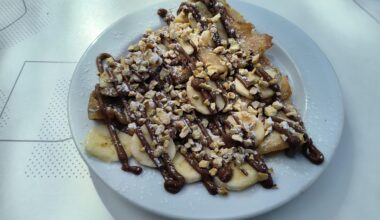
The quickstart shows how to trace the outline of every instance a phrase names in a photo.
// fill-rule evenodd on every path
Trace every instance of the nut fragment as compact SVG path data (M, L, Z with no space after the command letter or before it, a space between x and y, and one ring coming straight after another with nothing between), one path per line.
M277 110L272 106L268 106L266 107L265 107L264 111L265 115L269 117L274 116L277 114Z
M227 98L230 99L235 99L236 98L236 94L232 92L228 92L227 94Z
M209 170L209 174L212 176L215 176L218 170L215 168L213 168Z
M184 138L189 134L191 130L189 126L187 125L185 125L181 130L180 134L179 135L180 138Z
M198 152L202 150L202 145L198 143L195 143L195 146L190 149L194 152Z
M213 51L214 53L219 54L223 52L225 48L223 46L220 46L216 47Z
M165 112L162 108L157 108L156 111L156 113L158 117L162 124L163 123L165 125L171 124L170 123L171 121L170 116L169 114Z
M213 165L214 165L218 168L219 168L223 165L222 164L223 159L220 157L218 157L213 160Z
M198 163L199 167L204 168L208 168L209 164L209 161L205 160L202 160Z
M243 138L239 135L238 134L234 134L233 136L232 134L232 139L239 142L243 142Z
M276 101L272 103L272 106L277 110L281 109L282 107L283 109L283 104L281 102L277 101Z

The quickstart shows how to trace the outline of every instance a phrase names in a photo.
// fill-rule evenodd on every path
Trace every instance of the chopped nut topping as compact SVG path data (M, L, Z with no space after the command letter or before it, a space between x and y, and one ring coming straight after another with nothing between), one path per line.
M232 92L228 92L227 94L227 98L230 99L235 99L236 98L236 94Z
M233 134L231 138L236 141L241 142L243 142L243 138L239 135L238 134L234 134L234 136Z
M277 114L277 110L272 106L268 106L266 107L265 107L264 111L265 115L269 117L274 116Z
M180 138L185 138L191 131L190 127L187 125L185 125L181 130L180 134L179 135Z
M157 108L156 111L158 117L161 122L162 123L166 125L170 124L171 120L170 119L170 115L167 113L161 108Z
M218 54L222 53L225 49L223 46L219 46L217 47L212 51L217 54Z
M136 136L142 129L148 143L142 140L141 152L145 151L153 161L162 163L164 179L171 178L170 162L165 157L171 147L176 147L186 161L193 165L192 156L202 170L206 169L210 176L217 176L219 168L235 166L247 175L247 170L240 165L249 165L254 166L251 162L259 163L263 168L262 173L258 173L258 181L267 180L272 170L266 168L264 160L261 160L261 153L280 150L281 140L290 142L294 140L299 141L300 149L305 149L311 142L297 111L290 101L291 90L286 77L273 67L264 51L271 45L271 37L261 34L259 40L253 37L256 31L239 16L233 16L224 1L208 2L187 1L181 5L176 16L164 9L160 9L159 14L168 25L156 31L147 30L137 43L128 47L128 53L116 59L106 53L99 55L96 60L97 64L99 83L91 97L88 109L90 119L115 124L116 133L123 132ZM217 193L224 194L228 192L224 187L219 187ZM147 135L143 125L149 129ZM289 143L289 148L296 146ZM177 165L175 159L172 165Z
M288 138L286 135L282 134L281 135L281 139L286 142Z
M257 90L259 89L255 87L251 87L251 89L249 91L250 94L255 95L257 94L259 90Z
M207 127L209 123L207 119L203 118L205 119L202 119L201 123L203 127Z
M181 107L183 111L189 113L190 112L195 108L190 104L185 104L181 106Z
M193 148L192 146L191 150L194 152L198 152L202 150L202 145L198 143L197 142Z
M213 168L209 170L209 174L212 176L215 176L216 175L218 170L215 168Z
M201 160L198 165L200 166L198 167L204 168L208 168L209 164L209 161L205 160Z
M222 161L224 160L220 157L216 157L218 158L213 159L213 164L218 168L220 168L222 165Z

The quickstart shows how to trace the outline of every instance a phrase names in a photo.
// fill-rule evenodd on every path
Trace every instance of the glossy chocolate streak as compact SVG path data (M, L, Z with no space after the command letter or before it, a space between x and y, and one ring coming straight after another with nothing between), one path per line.
M252 155L254 156L254 158L253 160L248 158L246 158L246 162L250 165L257 171L262 173L266 173L268 176L269 177L265 180L260 182L263 187L266 188L272 188L274 185L273 180L271 174L268 169L266 164L261 156L257 153ZM241 123L240 119L233 114L232 113L233 118L236 122L236 123L241 125ZM255 144L254 147L255 148L256 148Z
M197 22L201 24L201 26L202 30L206 30L208 27L208 23L204 16L203 18L202 16L198 9L194 6L186 2L183 2L180 6L178 10L177 9L177 14L178 14L182 11L184 11L186 13L192 13L193 17L196 21ZM219 33L216 31L214 32L212 32L212 38L216 46L220 46L221 45L221 41Z
M162 153L161 156L161 160L163 161L163 165L165 169L170 176L174 178L169 185L171 190L175 189L177 190L179 190L175 192L171 191L174 193L178 192L183 187L185 183L185 180L183 176L177 172L172 163L168 154L166 153ZM145 123L146 126L150 136L156 143L160 143L159 142L156 135L155 136L150 125L150 121L148 119ZM151 156L149 155L150 158L154 161L151 157L155 158L153 153ZM152 154L153 152L153 151L151 152Z
M289 118L297 122L303 127L304 127L304 124L302 120L299 116L293 115L287 117L289 117ZM286 113L289 113L290 111L289 109L285 108L281 109Z
M257 69L255 73L259 76L263 78L266 81L270 83L273 79L264 69L260 68L258 69ZM280 89L277 83L273 84L271 84L270 87L274 92L279 92L280 90Z
M243 85L244 87L248 89L251 85L249 85L247 81L243 79L243 77L241 75L237 74L236 77Z
M324 156L319 149L315 147L312 141L309 137L306 143L303 147L303 148L302 152L305 157L309 159L312 163L319 165L319 164L323 163L324 159Z
M157 168L161 173L164 179L164 186L167 191L171 193L175 193L179 192L184 185L184 179L183 181L175 179L170 175L172 171L173 170L167 170L166 160L165 160L161 157L155 157L152 149L149 145L145 138L143 133L140 128L137 128L135 132L143 146L144 146L145 151L148 155L151 160L153 161Z
M160 8L157 13L168 25L174 20L174 17L170 15L166 9Z
M232 114L232 116L235 121L238 125L242 125L241 120L234 114ZM256 144L256 140L254 143L253 141L253 145L249 148L253 149L256 149L257 148ZM244 135L247 135L247 130L246 132L243 128L243 131Z
M228 182L232 177L232 169L228 165L223 163L222 167L218 169L217 176L224 182ZM209 146L211 145L213 141L210 135L205 127L198 121L196 123L201 130L202 134L206 137L207 145ZM190 126L193 124L187 119L185 119L186 123Z
M212 178L207 169L201 168L199 167L198 162L199 162L194 156L192 153L183 154L181 153L186 159L193 168L201 175L203 183L209 192L209 193L213 195L217 193L217 187L213 181ZM187 125L187 126L191 127L194 125L189 119L185 117L184 121ZM207 142L212 138L208 135L209 139ZM205 145L206 144L202 143L202 146L205 147ZM203 125L200 129L204 128Z
M227 148L229 148L233 146L235 144L233 139L228 135L226 133L224 129L224 127L220 121L220 120L218 117L214 122L218 130L221 135L220 136L222 137L223 141L225 144Z
M286 135L287 139L286 141L289 145L289 147L286 152L287 155L291 157L292 157L298 152L301 150L302 144L301 140L298 136L294 135L291 131L282 127L279 123L275 122L274 122L272 126L274 130L278 131L278 132L283 134Z
M156 166L160 171L163 176L165 181L164 186L167 191L171 193L175 193L179 192L184 185L185 181L183 177L176 171L168 155L165 153L162 154L161 157L155 157L152 149L147 142L140 127L140 124L136 129L135 133L144 147L145 151ZM129 119L137 124L136 118L132 115L129 109L128 102L125 98L119 95L121 99ZM152 138L155 139L156 137L151 130L151 128L149 125L149 121L147 120L146 126ZM110 78L115 78L110 67L107 72ZM116 87L116 83L114 83L114 87ZM101 65L103 63L100 59ZM103 71L104 69L103 65L102 67Z
M268 169L268 168L261 156L258 154L254 154L254 159L252 160L248 158L246 158L246 162L257 171L262 173L266 173L268 176L269 177L265 180L260 182L261 185L265 188L272 188L276 185L273 182L272 176Z
M197 159L190 153L184 154L181 153L185 158L188 163L201 175L202 181L202 182L210 194L214 195L218 193L218 188L214 182L213 182L212 178L207 169L204 169L199 167Z
M231 180L233 174L231 166L230 166L227 164L223 162L222 166L218 169L217 175L222 182L227 182Z
M96 64L98 72L100 73L104 72L103 61L108 58L113 57L110 54L106 53L101 53L101 54L97 56L96 60Z
M195 77L191 82L191 86L197 91L201 93L202 98L205 100L209 100L211 104L212 103L215 102L215 96L213 95L208 91L204 89L200 86L201 84L207 82L203 79ZM211 105L207 105L208 110L212 113L215 114L217 110L215 109L211 109Z
M254 99L255 100L266 103L267 104L273 103L270 101L272 100L264 99L260 96L260 91L259 91L254 95L252 95ZM237 74L236 77L243 85L246 89L248 89L252 86L251 83L250 83L245 80L244 79L241 75Z
M309 159L312 163L317 164L321 164L324 160L324 156L318 148L314 146L312 140L307 134L304 128L296 123L288 120L286 120L286 121L290 127L291 127L296 131L304 135L306 142L302 147L302 152L305 157ZM272 120L278 123L280 123L285 120L282 119L276 116L272 116Z
M201 122L197 120L196 123L199 127L201 130L202 134L206 137L207 143L210 146L213 141L210 135L207 130L202 124Z
M227 34L229 38L237 38L237 34L231 23L232 21L231 17L228 14L224 6L220 4L215 0L203 0L203 1L208 7L209 10L215 14L219 14L218 13L221 15L221 21Z
M164 161L164 165L166 169L169 173L177 182L178 187L182 188L185 183L185 180L183 176L177 172L168 154L167 153L163 153L161 156L162 160Z
M231 167L227 164L223 163L222 167L218 169L218 170L217 174L221 181L226 182L228 182L232 177L232 171ZM202 124L199 120L197 120L197 124L200 128L202 132L202 133L206 138L209 147L213 142L213 141L210 135L207 130Z
M226 89L223 86L220 80L215 80L217 81L214 81L218 89L220 89L222 91L222 95L223 99L224 100L226 104L230 103L230 101L227 97L227 93L228 93Z
M295 122L293 122L289 120L285 120L277 116L273 116L271 117L274 122L280 123L284 121L286 121L290 127L291 127L296 131L300 133L306 134L304 133L306 133L303 127L299 125Z
M178 11L177 9L177 14L178 14L182 11L184 11L186 13L192 13L193 16L196 21L200 23L203 30L207 29L207 25L208 27L206 20L202 19L202 15L201 14L198 10L197 8L190 4L186 2L183 2L179 7Z
M218 32L219 31L216 31L212 32L212 39L215 44L215 46L220 46L222 45L220 36Z
M138 166L129 166L128 161L128 157L117 135L117 131L115 127L111 122L108 117L106 113L106 111L102 96L100 93L100 87L97 83L95 90L96 96L99 103L100 108L104 118L107 125L107 127L111 136L113 144L115 147L119 160L122 165L122 169L125 171L134 173L134 174L138 175L142 172L142 168Z

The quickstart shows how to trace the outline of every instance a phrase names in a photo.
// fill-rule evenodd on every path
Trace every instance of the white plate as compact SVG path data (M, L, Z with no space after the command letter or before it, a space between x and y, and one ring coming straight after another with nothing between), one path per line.
M121 171L119 163L108 164L101 162L85 153L83 143L86 133L95 124L87 118L87 107L88 97L97 81L95 59L98 54L104 52L112 53L116 57L126 53L126 49L130 43L136 41L148 27L155 29L163 25L156 13L159 7L175 9L179 6L179 1L169 1L126 16L122 18L103 32L90 46L80 60L73 76L70 88L69 101L69 115L71 130L78 149L90 169L111 188L127 200L152 212L167 216L179 218L206 219L226 219L253 216L266 212L287 202L302 192L316 180L331 160L339 141L343 125L343 110L342 99L338 81L331 65L319 48L304 32L282 17L254 5L239 1L231 1L231 5L244 15L247 20L254 23L260 32L268 33L274 37L274 47L267 52L274 64L290 77L294 93L293 100L303 116L307 129L314 142L325 155L325 162L319 166L313 165L300 154L291 160L282 154L268 159L268 163L274 170L274 180L280 188L273 190L267 190L258 185L242 192L232 192L226 197L209 195L202 184L186 185L181 192L175 195L166 192L163 187L163 180L160 174L156 170L145 168L141 176L137 176Z

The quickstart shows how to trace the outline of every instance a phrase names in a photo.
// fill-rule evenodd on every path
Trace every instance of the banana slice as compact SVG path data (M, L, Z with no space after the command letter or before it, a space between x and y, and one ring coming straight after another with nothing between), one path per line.
M246 111L240 111L242 112L238 112L234 113L236 117L240 119L241 123L246 124L252 124L254 125L252 128L255 133L256 140L256 144L260 144L263 140L265 135L264 126L262 122L255 116ZM233 116L231 115L227 117L227 119L231 124L236 125L237 125L237 123Z
M111 137L108 130L107 126L103 125L99 125L91 129L87 135L85 143L85 148L86 152L95 157L105 162L113 162L118 161L117 153L114 145L113 145ZM132 137L125 133L119 132L118 135L119 139L123 146L128 156L131 156L130 148L132 141Z
M278 151L283 150L289 147L288 143L282 139L281 134L276 131L272 131L263 141L260 145L259 144L258 150L260 153L261 154L267 154L269 153Z
M250 95L249 89L245 87L243 83L238 79L236 78L234 82L235 84L236 92L240 95L244 97L249 99L253 99L253 97L251 93Z
M194 5L198 10L202 16L203 18L203 16L207 18L211 18L212 16L212 15L209 10L208 10L206 5L202 2L200 1L196 1L194 4ZM223 40L228 40L228 38L227 33L226 33L223 25L220 19L218 19L215 22L219 35L222 41Z
M249 99L253 99L254 98L252 94L250 92L250 88L246 88L242 82L238 79L236 77L234 82L236 87L236 89L237 93ZM255 74L255 70L248 72L246 76L245 77L249 85L253 85L258 82L260 78L256 75Z
M178 43L179 43L186 53L186 54L190 55L193 54L194 50L194 49L191 45L191 44L187 42L180 38L177 38Z
M187 83L186 89L188 98L197 111L205 115L210 115L211 113L208 107L204 104L204 100L201 93L196 90L191 86L191 81L195 78L191 76ZM225 105L225 102L222 96L223 95L217 95L216 98L215 102L216 106L216 109L218 112L224 109ZM211 81L207 82L207 84L216 89L217 87L215 83Z
M261 98L266 99L271 97L275 94L273 90L269 88L261 87L260 90L260 94Z
M218 186L222 186L232 191L240 191L245 189L253 185L259 181L265 180L268 176L264 174L259 173L247 163L243 163L240 167L238 167L234 165L232 166L232 170L233 172L231 180L226 183L222 182L218 177L215 177L215 181Z
M201 175L188 163L183 155L179 153L177 153L173 160L173 165L174 163L175 168L185 179L186 183L193 183L201 180Z
M209 49L205 48L200 48L198 52L199 59L203 62L207 69L207 74L211 76L211 75L216 74L220 74L224 75L227 73L228 69L228 67L226 66L221 58Z
M130 147L131 152L134 158L141 164L150 167L155 167L155 165L148 155L145 151L143 146L140 140L136 134L134 134L132 138L132 144ZM152 139L145 125L141 127L141 129L145 138L150 146L154 149L153 145L152 144ZM176 152L176 148L174 143L173 140L170 140L168 151L169 156L171 159L175 157Z

